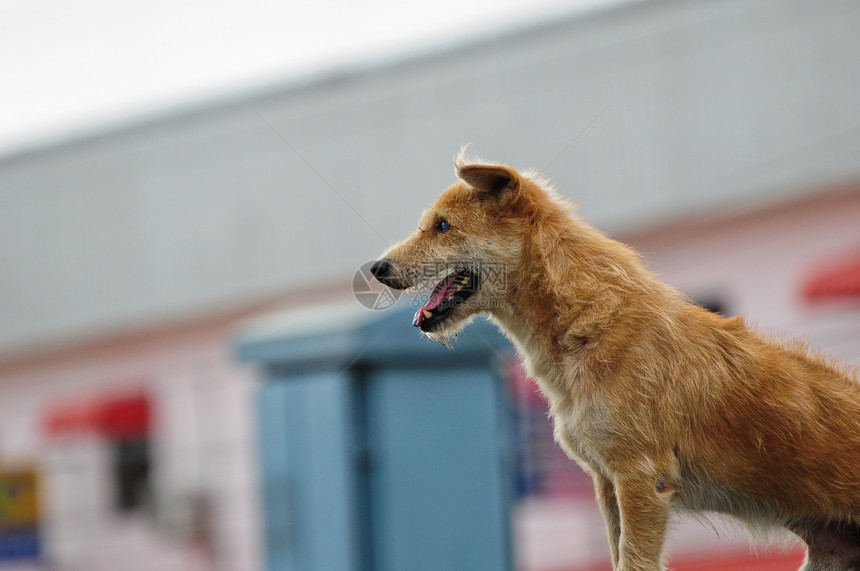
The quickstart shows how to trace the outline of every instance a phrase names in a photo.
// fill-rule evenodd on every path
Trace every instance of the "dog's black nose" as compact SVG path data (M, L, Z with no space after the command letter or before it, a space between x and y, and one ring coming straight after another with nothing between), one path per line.
M378 279L385 277L389 271L390 265L388 261L384 259L380 259L372 264L370 268L372 275Z

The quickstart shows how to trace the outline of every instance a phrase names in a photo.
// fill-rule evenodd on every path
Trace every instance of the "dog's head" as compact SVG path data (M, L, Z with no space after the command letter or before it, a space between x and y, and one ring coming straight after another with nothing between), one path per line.
M529 194L537 184L531 176L522 174L510 166L469 162L458 156L456 163L457 182L442 193L437 202L422 213L416 231L399 243L389 248L370 270L381 283L396 289L433 288L429 296L415 314L413 325L435 339L442 341L455 334L476 314L503 309L511 293L512 279L518 268L530 199Z

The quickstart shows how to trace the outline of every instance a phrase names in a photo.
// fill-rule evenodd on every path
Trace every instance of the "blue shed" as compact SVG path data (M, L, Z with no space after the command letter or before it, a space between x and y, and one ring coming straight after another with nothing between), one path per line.
M411 311L406 308L372 311L352 305L307 309L255 323L240 334L237 347L241 360L262 364L265 380L257 399L263 483L267 567L271 570L502 570L511 568L509 517L513 475L507 401L498 372L511 347L493 326L479 319L457 338L453 352L419 335L411 326Z

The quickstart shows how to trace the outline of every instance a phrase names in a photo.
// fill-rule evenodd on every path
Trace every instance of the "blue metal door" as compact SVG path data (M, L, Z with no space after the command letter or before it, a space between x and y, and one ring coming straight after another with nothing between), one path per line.
M488 570L496 571L509 568L510 561L507 501L509 497L508 467L503 453L504 417L499 384L487 369L390 370L373 373L368 386L367 405L367 433L373 465L370 478L373 568L387 571Z
M270 571L348 570L359 568L355 535L354 485L352 463L354 444L351 438L351 391L347 374L320 373L268 381L258 392L257 408L259 412L267 566Z

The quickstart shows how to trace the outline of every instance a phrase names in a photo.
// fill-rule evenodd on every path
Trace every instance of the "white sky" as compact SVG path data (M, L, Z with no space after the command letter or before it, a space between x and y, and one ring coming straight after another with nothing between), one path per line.
M168 107L366 61L431 49L435 46L490 35L504 29L620 0L436 0L419 4L395 0L240 0L149 0L143 3L118 0L0 0L0 155L126 121Z

